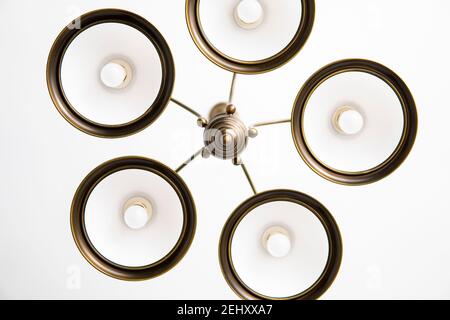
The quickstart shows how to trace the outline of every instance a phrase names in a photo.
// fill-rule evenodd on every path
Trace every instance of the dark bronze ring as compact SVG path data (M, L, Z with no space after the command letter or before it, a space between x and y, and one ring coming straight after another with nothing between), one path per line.
M90 12L83 15L77 19L83 25L80 29L65 27L59 35L51 48L47 64L47 84L49 92L54 104L62 116L73 126L86 133L94 136L106 138L115 138L127 136L138 132L144 129L156 120L164 110L170 99L174 85L175 73L174 61L169 47L163 37L153 25L143 18L133 13L127 11L116 9L103 9ZM161 62L162 72L162 83L156 99L143 115L132 121L118 125L108 125L97 123L86 118L78 112L71 104L65 94L61 81L61 68L63 59L66 51L70 44L80 33L91 27L103 23L119 23L127 25L134 28L144 34L152 43L158 53Z
M300 91L295 102L292 114L292 135L297 149L300 155L309 167L315 172L327 180L344 185L362 185L375 182L387 176L397 169L406 158L414 145L415 138L417 133L418 121L417 111L413 97L410 91L402 79L391 70L384 66L373 61L358 59L350 59L335 62L322 68L309 78ZM303 118L306 107L311 96L318 86L328 79L334 76L346 72L364 72L376 76L388 84L396 94L402 106L404 118L404 125L401 139L397 147L394 151L384 162L373 168L365 171L355 172L342 171L331 168L317 159L309 147L304 134L303 125Z
M313 198L305 194L296 191L288 190L273 190L258 194L248 199L237 208L229 218L224 227L222 233L219 248L219 257L223 275L231 288L241 298L250 300L257 299L290 300L310 300L319 298L332 284L338 272L342 257L342 242L339 229L334 219L330 213L323 205ZM327 234L329 249L328 257L326 265L319 279L311 286L306 290L294 296L283 298L275 298L262 295L254 291L245 284L239 277L233 265L231 254L231 245L234 234L237 227L244 217L251 211L257 207L264 204L277 201L289 201L300 205L311 211L321 222Z
M278 53L268 58L256 61L246 61L235 59L226 55L213 46L211 42L207 38L203 30L199 16L199 8L200 0L186 0L186 18L189 31L194 42L200 51L213 63L229 71L242 74L256 74L271 71L283 65L292 59L302 48L311 33L314 21L315 11L315 4L314 0L298 0L302 2L302 15L299 27L295 35L289 44L282 50Z
M76 192L72 203L71 212L71 227L73 236L76 244L81 253L90 264L98 270L107 275L122 280L143 280L156 277L168 271L172 268L183 258L190 246L195 233L196 223L196 211L194 202L191 194L188 188L180 176L165 165L154 160L140 157L124 157L108 161L94 169L83 181ZM119 265L103 257L95 248L90 240L85 227L85 208L90 195L94 188L106 177L119 171L129 169L136 169L145 170L156 174L168 182L176 192L180 200L183 210L183 224L181 234L176 244L168 254L157 262L141 267L130 267Z

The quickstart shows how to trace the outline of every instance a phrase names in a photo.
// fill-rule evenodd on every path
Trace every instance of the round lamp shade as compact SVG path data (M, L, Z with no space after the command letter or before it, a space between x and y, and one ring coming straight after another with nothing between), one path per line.
M112 277L124 280L141 280L155 277L171 269L186 253L194 237L196 221L195 205L189 190L183 181L174 171L162 164L153 160L139 157L128 157L111 160L101 165L92 171L80 185L73 200L71 215L71 223L74 239L79 249L88 262L100 271Z
M417 113L414 100L406 84L392 71L384 66L372 61L356 59L337 61L323 68L310 77L300 91L295 102L292 115L292 131L295 144L302 158L316 173L333 182L349 185L358 185L370 183L380 180L394 171L408 155L414 143L417 129Z
M319 297L330 287L336 276L340 265L342 254L341 236L335 220L326 208L316 200L300 192L289 190L274 190L258 194L247 200L234 211L224 226L220 241L219 252L221 267L226 280L232 289L243 299L263 299L286 300L315 299Z
M47 82L51 98L61 115L74 126L84 132L95 136L112 138L130 135L142 130L156 120L164 110L170 99L174 83L174 62L168 45L157 29L145 19L133 13L117 9L104 9L87 13L79 17L81 28L65 27L55 41L49 55L47 67Z
M202 53L212 62L225 69L235 73L254 74L270 71L279 67L286 63L298 53L306 42L312 29L314 18L314 12L315 8L313 0L228 0L218 1L196 0L186 0L186 6L187 24L193 40Z

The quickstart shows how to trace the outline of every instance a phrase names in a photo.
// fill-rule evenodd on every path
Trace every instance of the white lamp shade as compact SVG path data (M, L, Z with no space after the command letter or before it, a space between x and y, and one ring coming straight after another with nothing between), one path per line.
M288 62L300 51L310 35L314 23L315 9L315 0L226 0L222 1L186 0L186 15L189 31L197 47L210 61L223 68L234 73L255 74L272 71Z
M396 170L408 156L414 144L417 132L418 120L415 101L407 85L396 73L385 66L373 61L362 59L345 59L326 65L311 76L301 88L294 104L291 122L293 139L299 154L312 170L324 178L334 182L346 185L362 185L372 183L384 178Z
M167 181L155 174L146 170L130 169L111 174L101 181L93 190L87 202L85 212L85 224L87 233L92 244L100 254L109 260L117 264L129 267L139 267L151 264L166 256L175 245L179 239L183 223L183 215L182 206L177 194ZM147 223L139 228L130 228L124 220L124 206L127 201L136 197L141 197L148 200L152 205L152 214ZM137 220L129 221L136 227L142 224L142 210L139 210Z
M304 135L313 154L326 165L334 169L349 172L358 172L372 169L387 160L397 147L400 141L404 127L404 118L402 106L396 94L386 82L371 74L362 72L346 72L334 76L323 82L312 94L305 109L303 121ZM343 107L353 108L353 110L342 114L345 118L339 121L350 134L337 131L333 124L333 118L336 112Z
M137 133L152 124L161 114L170 101L175 79L175 67L170 49L164 38L151 23L139 15L120 9L101 9L85 13L62 30L55 40L49 54L47 65L47 84L50 96L59 113L72 125L85 133L101 138L120 138Z
M258 0L253 3L246 0L203 1L199 3L199 17L204 32L206 36L213 45L215 47L224 54L237 60L250 61L256 61L272 57L281 51L291 42L299 27L302 14L302 3L298 0ZM241 13L241 17L250 21L262 15L262 21L257 27L249 29L243 27L236 22L235 14L236 8ZM262 8L262 13L258 13L258 5Z
M307 289L319 278L325 267L328 255L328 240L327 235L322 225L316 216L306 208L298 204L285 201L278 201L264 204L257 207L246 215L238 225L232 238L231 257L236 271L242 281L253 290L268 297L281 298L292 296ZM274 245L268 250L274 250L275 254L281 253L289 246L289 253L282 258L275 257L268 252L261 241L263 235L266 230L274 226L280 226L289 231L289 243L285 242L286 238L276 240L269 245ZM281 247L273 247L281 243Z
M155 100L161 87L162 77L161 62L156 49L146 36L136 29L121 23L102 23L89 28L80 33L73 41L67 49L62 62L61 73L61 82L65 93L74 108L84 117L94 122L107 125L118 125L127 123L136 119L145 113ZM131 66L132 72L132 79L127 86L119 89L110 87L118 82L117 77L121 72L116 63L106 70L103 68L115 60L123 60ZM111 86L105 85L104 80L110 82Z

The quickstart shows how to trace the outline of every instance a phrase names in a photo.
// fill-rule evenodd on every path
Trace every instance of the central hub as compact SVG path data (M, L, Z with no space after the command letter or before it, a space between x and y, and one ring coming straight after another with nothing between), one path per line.
M239 155L244 151L247 145L249 136L251 136L250 132L246 125L241 121L236 112L234 105L223 103L219 103L211 110L203 136L205 146L204 151L204 156L212 155L221 159L230 159L237 160Z

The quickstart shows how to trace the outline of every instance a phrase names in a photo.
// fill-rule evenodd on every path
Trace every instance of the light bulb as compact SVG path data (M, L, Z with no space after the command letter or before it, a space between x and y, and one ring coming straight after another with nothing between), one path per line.
M124 207L123 218L125 223L127 227L134 230L138 230L144 228L147 224L151 217L152 213L152 207L149 201L143 198L133 198L128 200Z
M352 107L344 106L345 107L338 108L335 113L333 117L333 125L336 131L342 134L349 135L355 135L362 131L364 124L364 117L359 111Z
M245 29L253 29L257 27L262 23L264 15L264 11L262 6L258 0L241 0L235 8L234 14L236 22L239 26Z
M263 235L262 242L263 240L263 246L269 254L273 257L277 258L281 258L285 257L290 253L291 247L291 239L289 234L287 230L281 227L271 227L266 230Z
M131 68L129 64L122 60L112 60L104 65L101 70L100 75L101 82L108 88L118 89L125 88L129 83L131 79Z

